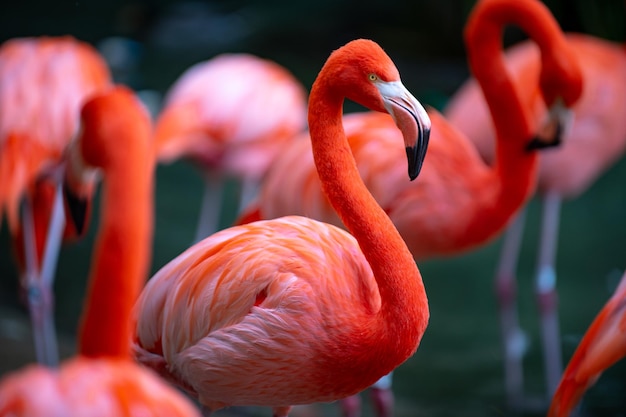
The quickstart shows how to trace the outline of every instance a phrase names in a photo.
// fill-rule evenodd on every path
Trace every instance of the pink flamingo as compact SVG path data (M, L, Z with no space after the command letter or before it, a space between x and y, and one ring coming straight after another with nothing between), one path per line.
M542 204L541 228L534 285L540 315L548 398L555 390L562 372L561 344L558 321L555 262L556 258L560 209L563 199L572 199L584 193L602 173L623 155L626 149L626 85L626 46L585 35L571 33L566 35L569 47L579 61L585 82L582 96L574 109L573 123L565 133L562 146L541 154L538 179L538 191ZM523 354L525 350L525 338L518 324L516 298L516 267L524 226L524 209L506 232L495 279L500 308L503 343L505 347L505 375L509 401L513 403L523 396ZM493 161L494 132L485 101L475 80L469 79L451 99L445 111L446 117L475 143L478 150L486 161ZM541 123L546 110L540 94L540 63L539 52L533 43L526 41L506 50L505 61L525 108L532 114L535 128Z
M398 136L388 116L369 113L350 114L345 117L346 132L361 175L368 188L395 224L417 261L458 254L480 247L498 236L532 195L536 179L538 153L532 149L543 147L541 139L533 139L534 125L500 57L502 29L506 24L516 24L526 31L541 50L542 96L548 106L558 107L561 101L572 107L582 92L582 77L576 57L570 50L558 24L545 6L536 0L485 0L477 2L464 31L470 65L486 98L497 133L496 138L497 154L493 165L484 164L471 141L435 110L429 110L433 131L427 159L419 181L410 183L400 181L402 174L396 161L403 156L402 151L389 146ZM293 214L304 215L337 225L341 224L325 200L312 166L308 141L300 139L289 145L268 172L256 202L245 210L238 223ZM374 401L382 417L391 414L390 391L377 388L373 391ZM347 416L358 415L359 399L349 398L343 404Z
M101 211L102 215L89 278L89 286L79 336L79 356L65 361L57 370L34 364L5 377L0 382L0 415L32 417L47 416L128 416L196 416L200 414L190 401L163 381L156 374L132 362L130 339L130 316L132 308L148 272L153 224L153 178L154 164L149 117L132 92L121 86L97 94L84 105L81 112L82 132L69 150L68 174L74 183L94 178L89 173L96 169L102 172L104 179Z
M599 378L602 372L626 356L626 274L625 272L613 295L598 314L587 330L567 366L555 391L549 411L548 417L568 417L581 399L584 394Z
M222 54L210 60L199 63L188 69L175 83L166 97L166 105L157 121L155 136L158 159L162 162L170 162L182 157L188 157L198 164L204 174L205 190L196 233L195 242L217 231L221 210L215 203L222 200L222 187L225 179L236 178L242 181L241 204L246 204L255 195L258 183L276 155L292 136L306 127L306 93L303 86L284 68L276 63L248 54Z
M53 310L53 283L60 242L65 233L65 238L74 237L82 231L64 227L64 221L59 164L64 150L77 132L80 107L87 96L110 85L110 75L103 58L89 45L67 36L60 37L18 38L7 41L0 48L0 225L5 212L18 259L21 285L26 294L32 322L37 361L56 366L58 358ZM23 200L21 222L18 207Z
M350 232L305 217L291 216L227 228L196 244L161 269L146 286L138 302L135 340L136 358L199 399L207 413L231 405L271 406L275 417L286 416L292 405L332 401L357 393L408 359L416 350L427 325L429 310L421 276L414 260L391 221L368 192L360 178L343 131L341 115L345 97L373 110L391 114L401 132L409 163L409 178L414 179L419 173L428 143L430 120L418 101L406 90L392 61L375 42L362 39L350 42L331 54L311 88L308 117L314 158L326 194Z

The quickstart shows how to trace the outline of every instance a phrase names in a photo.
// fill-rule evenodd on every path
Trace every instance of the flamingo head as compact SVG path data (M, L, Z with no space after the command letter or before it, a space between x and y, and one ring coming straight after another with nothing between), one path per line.
M330 73L326 79L335 84L327 91L334 91L337 99L344 97L374 111L385 112L390 114L403 135L409 165L408 172L411 181L417 177L421 169L426 154L430 134L431 124L428 114L422 105L406 88L401 82L398 70L390 58L377 43L362 38L348 43L341 48L333 52L322 70Z
M114 87L93 97L84 104L81 113L81 123L77 137L70 145L66 151L65 198L70 217L78 233L82 234L89 211L89 205L100 177L100 171L109 169L113 166L123 167L134 165L126 161L138 153L130 147L141 146L143 152L152 152L152 144L147 142L127 141L112 147L107 143L128 136L121 133L133 129L138 130L139 137L150 138L150 120L146 109L141 105L132 91L124 87ZM135 123L140 119L144 123Z
M528 144L527 149L540 149L560 145L563 137L567 136L573 121L573 108L581 97L583 93L583 75L577 57L563 38L559 47L552 48L550 53L543 56L540 77L540 89L544 102L548 108L548 112L535 138Z

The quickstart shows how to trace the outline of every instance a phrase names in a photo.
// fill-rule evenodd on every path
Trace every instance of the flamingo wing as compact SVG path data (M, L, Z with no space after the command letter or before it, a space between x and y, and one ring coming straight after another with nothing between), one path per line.
M274 406L283 402L287 405L308 402L312 389L320 390L317 394L321 401L334 395L335 384L326 382L329 357L326 352L342 355L350 355L348 340L365 319L380 310L380 296L370 268L353 237L341 229L302 217L292 216L274 220L257 222L221 231L192 247L161 270L150 280L138 302L136 346L138 360L151 355L161 355L172 380L198 396L201 403L214 410L226 405L249 404ZM296 382L281 378L286 368L302 376ZM267 392L275 393L275 397L268 396Z

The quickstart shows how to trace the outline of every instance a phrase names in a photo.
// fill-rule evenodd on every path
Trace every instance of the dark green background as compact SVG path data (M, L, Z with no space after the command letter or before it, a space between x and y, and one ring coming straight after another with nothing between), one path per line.
M155 35L166 17L180 14L180 4L168 1L142 2L104 1L32 1L4 2L0 7L0 41L18 36L70 34L95 44L107 36L121 35L133 38L143 45L136 73L128 80L133 87L164 92L189 65L222 52L245 51L275 60L292 71L308 87L331 50L358 36L377 40L396 61L406 86L424 103L439 108L467 76L462 39L462 27L473 0L383 1L225 1L213 3L197 3L191 16L207 18L203 29L171 48L160 47ZM394 381L398 416L508 416L503 404L501 356L492 277L500 245L498 240L480 250L461 257L419 263L430 299L431 322L418 353L396 371ZM613 166L583 197L563 205L557 267L564 357L568 359L582 333L611 293L626 264L626 161ZM198 172L184 161L158 168L153 272L188 246L193 238L202 185ZM0 373L19 368L34 357L25 322L27 318L24 307L18 302L17 278L5 225L0 232ZM62 249L56 284L57 304L56 317L64 355L73 353L73 336L80 312L96 222L85 240ZM538 203L532 200L519 270L520 316L531 342L526 361L527 390L534 395L544 392L536 313L532 287L538 224ZM580 31L623 42L626 38L624 1L546 1L565 30ZM591 416L626 416L626 364L620 363L605 374L585 398L584 406ZM519 31L512 29L506 31L505 44L524 38ZM229 184L225 198L232 208L236 184ZM233 211L221 220L226 227L234 216ZM338 415L338 407L325 407L327 414Z

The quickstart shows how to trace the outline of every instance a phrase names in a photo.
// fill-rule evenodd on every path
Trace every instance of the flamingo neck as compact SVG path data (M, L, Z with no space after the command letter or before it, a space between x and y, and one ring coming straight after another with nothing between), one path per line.
M547 8L539 2L514 0L482 0L482 4L469 19L465 32L469 64L476 79L480 85L492 116L496 132L496 158L490 183L495 185L496 192L488 196L492 200L480 217L472 224L468 233L472 233L477 239L485 237L487 233L493 232L493 228L503 228L511 215L531 197L535 189L538 164L538 151L527 151L526 146L534 134L531 112L522 103L523 94L518 90L505 65L502 44L503 31L506 25L516 25L526 32L539 47L542 54L542 65L546 67L542 72L553 72L558 68L546 58L552 55L563 56L564 36Z
M94 249L87 293L79 338L79 353L91 357L105 356L131 359L131 311L147 276L150 262L153 219L153 177L152 172L153 166L148 157L150 150L136 148L136 153L129 145L121 158L127 158L114 165L104 169L100 225ZM132 171L125 167L132 167Z
M325 83L322 72L312 87L309 104L309 126L315 163L324 192L346 227L357 240L364 255L371 267L378 285L381 298L381 309L377 317L382 345L388 342L398 346L398 353L406 359L414 352L426 328L429 315L428 302L420 273L410 252L393 224L371 195L360 177L343 129L342 120L343 97L332 94L332 88Z

